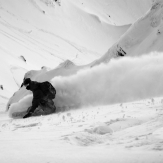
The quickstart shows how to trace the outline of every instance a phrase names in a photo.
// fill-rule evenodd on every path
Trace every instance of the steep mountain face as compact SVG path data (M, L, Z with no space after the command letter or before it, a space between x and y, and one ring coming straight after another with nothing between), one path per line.
M82 9L87 12L98 17L99 19L113 25L122 25L131 24L133 23L139 18L146 13L147 10L151 7L152 1L152 0L110 0L88 0L90 1L85 0L81 0L75 1L71 0L71 1L79 6L82 6Z
M126 56L139 56L145 54L146 54L157 51L158 52L162 52L163 50L162 41L163 43L163 1L161 0L158 0L154 1L151 8L143 17L139 18L136 22L132 24L125 34L106 52L106 54L102 56L102 57L91 64L93 66L97 65L103 62L107 63L108 62L113 58L121 57Z
M84 49L96 52L100 54L106 51L108 47L112 45L126 30L129 26L120 27L116 27L103 21L98 17L98 13L95 13L94 15L87 12L81 7L75 5L69 0L67 1L63 0L59 6L57 2L50 0L46 1L38 0L40 1L32 0L18 0L14 1L10 0L1 0L1 11L0 9L1 15L1 26L4 26L8 28L16 31L27 35L27 36L37 40L45 41L44 39L51 43L53 39L54 43L58 38L57 42L61 41L67 43L71 47L75 46L78 49Z

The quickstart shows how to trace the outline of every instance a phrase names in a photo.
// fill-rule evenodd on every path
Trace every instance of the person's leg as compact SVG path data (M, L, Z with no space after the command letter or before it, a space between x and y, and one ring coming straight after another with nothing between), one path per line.
M47 100L43 102L45 102L43 106L41 107L43 107L44 115L46 115L51 114L55 112L56 108L53 101L50 99L45 99Z
M29 110L29 112L33 113L35 110L39 105L39 100L35 100L33 101L32 102L32 106Z
M39 104L39 100L33 100L32 103L32 107L30 107L27 113L23 118L25 118L30 117L38 106Z

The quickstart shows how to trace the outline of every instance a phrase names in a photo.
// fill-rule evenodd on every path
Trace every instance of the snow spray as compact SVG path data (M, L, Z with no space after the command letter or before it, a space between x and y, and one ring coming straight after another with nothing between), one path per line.
M107 64L102 64L98 66L88 69L80 71L75 75L67 77L56 77L51 81L55 87L57 91L55 102L56 106L60 108L76 108L80 107L89 106L105 105L110 104L127 102L149 98L154 97L163 96L163 55L158 53L153 53L145 56L137 57L126 57L119 59L113 59Z
M28 110L29 106L33 105L32 104L33 95L31 94L28 95L24 97L19 101L15 103L11 103L13 104L11 105L8 113L10 117L14 117L13 114L14 113L24 112Z

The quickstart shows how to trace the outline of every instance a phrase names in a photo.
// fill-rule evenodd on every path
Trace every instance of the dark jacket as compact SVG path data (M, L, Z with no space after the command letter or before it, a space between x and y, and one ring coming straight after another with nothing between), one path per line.
M31 90L33 93L33 100L39 100L43 98L45 96L41 90L40 84L42 83L40 83L35 81L31 81L27 87L26 88L27 90Z

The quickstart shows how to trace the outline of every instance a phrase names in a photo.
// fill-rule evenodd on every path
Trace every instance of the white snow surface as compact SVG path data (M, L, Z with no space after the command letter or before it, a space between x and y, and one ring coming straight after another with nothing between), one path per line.
M163 0L59 0L56 2L53 0L0 0L0 108L0 163L55 163L62 163L66 162L77 163L101 163L162 163L163 157L163 67L163 48L162 44L163 40ZM32 100L32 93L24 88L20 88L22 82L24 77L29 77L33 80L41 82L44 81L49 81L53 84L57 91L56 97L54 101L58 111L52 115L32 117L25 119L21 117L15 118L13 113L26 111L31 104Z

